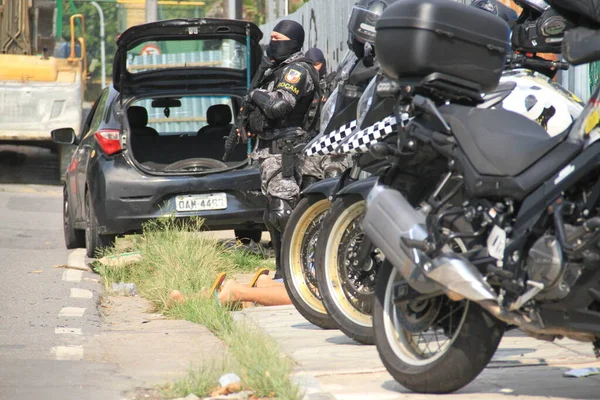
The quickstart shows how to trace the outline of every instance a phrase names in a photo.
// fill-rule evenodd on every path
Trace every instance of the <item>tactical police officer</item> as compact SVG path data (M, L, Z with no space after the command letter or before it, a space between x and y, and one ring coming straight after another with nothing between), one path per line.
M346 169L350 167L350 157L347 155L330 154L325 156L316 155L308 156L299 156L298 162L299 168L302 173L301 180L301 185L303 189L320 180L341 175ZM311 48L305 53L305 57L310 60L319 74L321 93L321 99L315 99L309 111L309 114L311 118L317 113L326 102L332 90L332 82L336 74L327 75L327 64L326 59L322 51L318 48ZM317 128L311 133L311 139L319 133Z
M315 99L320 99L319 76L312 64L301 51L305 34L302 25L290 20L281 20L272 31L268 54L273 63L272 68L266 71L258 89L253 90L250 94L249 132L259 138L258 149L250 156L260 164L262 192L267 196L267 207L264 217L265 223L270 233L275 251L278 271L279 269L281 235L300 194L299 179L303 176L297 161L297 154L307 140L307 132L314 130L319 114L309 117L308 112Z

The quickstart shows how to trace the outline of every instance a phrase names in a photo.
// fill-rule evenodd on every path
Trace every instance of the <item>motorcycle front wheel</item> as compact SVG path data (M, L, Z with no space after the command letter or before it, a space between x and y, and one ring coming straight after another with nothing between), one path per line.
M419 301L411 300L398 303L395 300L400 285L405 284L401 274L388 262L384 262L379 272L374 302L373 319L376 346L381 359L386 368L396 381L413 392L439 394L450 393L460 389L476 378L489 362L496 350L505 330L505 324L494 318L478 305L467 301L453 302L444 295Z
M315 274L315 252L322 221L331 204L326 198L318 196L311 196L301 200L295 208L286 226L282 240L282 274L287 292L292 302L301 315L314 325L324 329L335 329L339 327L327 312L322 302Z
M317 247L317 280L325 309L338 324L342 332L352 339L363 344L374 344L372 324L372 309L377 270L382 261L382 255L377 253L377 249L369 249L366 259L359 259L360 247L364 237L360 224L365 210L365 200L359 195L352 195L339 198L334 202L328 215L324 220Z

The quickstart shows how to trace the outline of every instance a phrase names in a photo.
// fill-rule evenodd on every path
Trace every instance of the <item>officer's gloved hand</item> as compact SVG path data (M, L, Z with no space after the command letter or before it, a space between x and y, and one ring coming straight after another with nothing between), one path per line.
M250 98L248 99L253 99L256 95L256 94L260 93L264 93L264 94L268 93L268 91L263 89L254 89L250 91L248 97Z
M271 99L268 94L268 91L261 89L255 89L249 92L249 99L248 103L250 103L259 108L263 110L263 111L271 106Z
M275 65L274 61L269 58L265 56L263 58L262 56L260 67L266 69L271 68Z

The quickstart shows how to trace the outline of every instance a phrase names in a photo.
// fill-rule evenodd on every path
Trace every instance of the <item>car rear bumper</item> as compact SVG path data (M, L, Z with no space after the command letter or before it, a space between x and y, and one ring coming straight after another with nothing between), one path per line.
M144 223L152 219L168 216L173 216L178 219L186 219L192 217L204 218L206 227L213 230L230 229L264 229L263 216L266 200L260 191L260 175L258 169L239 170L200 176L185 176L159 177L147 175L137 170L120 155L111 160L99 159L88 172L88 180L100 231L104 234L123 234L140 231ZM227 208L223 210L213 210L186 212L176 211L175 199L176 195L201 194L207 193L225 193L227 197Z

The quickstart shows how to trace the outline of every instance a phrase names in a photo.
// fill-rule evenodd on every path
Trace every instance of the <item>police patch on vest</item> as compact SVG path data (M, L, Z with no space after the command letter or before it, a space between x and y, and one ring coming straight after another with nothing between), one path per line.
M298 88L291 84L284 82L280 82L277 87L278 88L282 88L291 91L293 94L298 95L300 91Z
M290 69L286 75L284 80L292 84L297 84L300 80L302 76L302 72L292 69Z

